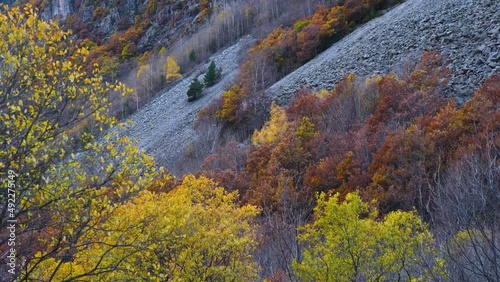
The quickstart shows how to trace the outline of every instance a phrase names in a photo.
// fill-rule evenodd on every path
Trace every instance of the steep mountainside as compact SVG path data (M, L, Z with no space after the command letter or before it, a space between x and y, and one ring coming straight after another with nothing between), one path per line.
M130 34L135 33L140 37L135 40L135 35L130 37L137 43L138 50L146 50L156 46L165 46L172 40L177 39L191 28L200 12L199 2L194 0L186 1L168 1L121 0L117 1L103 0L88 1L50 0L37 3L42 11L42 17L47 20L53 18L61 18L68 28L72 29L74 33L79 34L81 38L88 38L95 42L107 41L114 33L127 30Z
M409 0L380 17L369 22L312 60L271 87L267 93L276 100L285 105L292 97L297 89L304 87L315 89L331 89L344 75L352 72L361 76L377 73L386 73L400 69L407 61L415 62L423 50L437 50L443 53L452 72L452 76L447 93L461 103L471 97L473 89L478 87L485 78L500 70L500 1L438 0Z
M304 87L316 89L326 88L330 90L344 74L354 72L359 75L367 75L373 73L387 73L400 67L407 61L415 61L423 51L436 49L443 52L450 62L449 66L453 72L448 92L461 102L470 97L473 88L478 87L484 78L500 69L500 11L499 2L493 1L440 0L409 0L366 24L312 60L271 87L267 93L281 104L286 104L297 89ZM196 139L195 133L192 127L198 110L222 94L223 87L236 75L238 65L236 52L249 41L245 41L230 48L214 59L224 70L223 81L206 91L203 98L193 103L187 103L185 94L193 76L185 78L170 90L158 96L133 117L134 127L126 133L139 141L139 145L153 155L160 164L172 169L176 160L183 156L186 145Z
M177 84L166 92L159 94L139 111L130 118L134 124L123 133L139 141L139 146L154 156L158 163L172 170L176 160L180 159L183 155L185 146L194 141L196 137L193 127L198 111L220 96L227 84L235 78L238 72L242 53L246 51L253 41L251 37L245 37L236 44L211 58L218 66L222 66L222 79L214 86L204 89L202 96L194 102L188 102L186 93L192 80L197 76L201 81L209 64L202 65L193 75L184 78Z
M0 281L350 281L500 281L500 13L499 0L49 0L16 0L12 6L0 5L0 171L4 171L0 196ZM153 41L170 38L168 44L138 47L151 30ZM160 23L165 6L177 4L180 13L163 13L174 22ZM196 28L177 24L184 20L200 23ZM92 20L81 22L87 11ZM134 15L134 22L121 21ZM185 31L169 36L177 28ZM109 34L100 28L110 26Z

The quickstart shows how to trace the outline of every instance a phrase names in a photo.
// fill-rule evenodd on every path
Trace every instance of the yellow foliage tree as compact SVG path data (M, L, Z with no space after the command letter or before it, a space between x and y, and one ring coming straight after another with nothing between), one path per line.
M149 64L142 64L136 74L137 82L137 87L136 91L141 91L145 92L148 97L152 94L153 88L153 73L151 68Z
M243 98L246 94L242 87L238 85L234 85L228 90L222 93L222 107L216 113L216 117L231 123L237 123L241 121L237 115L237 110L240 103Z
M183 76L180 73L180 68L174 58L170 56L168 56L164 65L164 68L166 75L167 82L171 82Z
M370 208L368 204L363 202L357 194L349 193L344 202L339 203L339 193L327 200L324 194L320 195L315 210L316 216L314 222L300 228L299 240L307 245L301 262L294 261L293 267L297 272L298 277L303 281L428 281L438 277L446 277L443 260L436 257L437 252L433 247L434 241L432 235L415 212L406 212L398 211L388 214L383 221L377 221L377 211Z
M0 240L0 250L16 249L16 262L15 273L5 271L5 263L0 268L0 272L6 274L3 278L21 281L40 278L35 275L47 261L71 261L74 255L83 245L90 246L96 243L90 238L98 225L111 214L117 205L147 186L156 173L153 160L145 155L129 139L110 134L101 137L95 142L91 128L103 129L115 125L117 121L107 115L109 103L107 98L112 90L125 94L130 91L121 83L110 84L104 82L97 67L92 72L82 71L89 51L79 47L68 39L68 33L61 30L56 22L45 23L29 5L24 7L2 7L0 14L0 103L0 171L13 175L11 183L1 182L1 188L15 197L8 197L14 200L8 206L4 193L0 196L1 232L3 238L10 223L7 219L16 220L14 246L5 240ZM60 274L62 262L45 272L48 281Z
M284 137L289 126L289 123L287 119L287 116L284 110L273 102L271 106L270 113L270 119L264 125L260 131L255 131L252 137L253 144L257 146L261 144L268 144L277 145Z
M64 262L61 266L60 276L52 277L58 280L76 278L97 268L94 278L101 281L125 281L133 277L138 280L153 281L254 281L258 268L252 258L251 252L256 244L253 232L252 221L259 211L253 206L239 207L235 202L237 198L237 192L228 193L209 179L202 177L187 176L179 186L167 193L158 193L144 191L124 205L115 209L112 216L100 228L91 234L96 244L81 248L72 262ZM49 278L45 271L51 272L61 261L46 261L37 276L45 280Z
M319 133L316 128L313 122L311 122L309 118L304 116L302 119L300 124L297 129L294 133L294 135L299 141L299 146L301 147L305 147L305 145L315 137L319 135Z

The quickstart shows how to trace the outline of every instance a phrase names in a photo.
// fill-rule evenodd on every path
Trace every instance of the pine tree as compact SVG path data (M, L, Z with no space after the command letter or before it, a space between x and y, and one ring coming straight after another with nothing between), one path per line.
M206 86L209 87L215 84L220 78L221 72L221 68L217 69L214 61L212 61L209 66L207 73L205 74L204 81Z
M189 54L189 59L191 62L195 62L197 59L197 55L195 50L193 49L192 48Z
M195 100L196 98L197 100L197 96L201 94L203 90L203 84L197 79L199 78L194 78L192 82L189 86L189 88L187 92L188 100L190 102Z

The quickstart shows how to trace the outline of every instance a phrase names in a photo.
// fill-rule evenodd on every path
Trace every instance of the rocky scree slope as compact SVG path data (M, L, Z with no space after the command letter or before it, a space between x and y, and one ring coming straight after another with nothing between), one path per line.
M159 94L136 113L129 117L133 124L120 133L138 141L138 146L154 157L159 165L163 166L175 173L174 164L183 156L185 146L193 142L196 136L193 126L199 110L208 105L222 94L225 89L235 78L239 72L239 68L243 54L248 50L254 40L249 36L239 40L236 44L215 55L211 58L217 65L222 67L221 80L213 86L203 90L203 95L193 102L188 102L186 93L191 82L196 77L202 81L209 64L205 64L196 70L192 75L185 77L167 91Z
M478 87L485 78L500 70L500 1L494 0L407 0L384 15L369 22L341 40L318 56L269 88L267 93L280 104L286 104L293 96L297 89L305 87L316 90L331 89L346 73L354 73L360 76L371 75L377 73L388 73L401 67L407 61L417 61L423 50L437 50L443 53L452 72L452 76L446 94L452 96L461 104L471 97L473 89Z

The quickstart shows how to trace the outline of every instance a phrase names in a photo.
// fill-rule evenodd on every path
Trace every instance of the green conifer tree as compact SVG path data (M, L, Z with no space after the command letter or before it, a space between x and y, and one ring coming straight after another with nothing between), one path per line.
M189 54L189 59L191 62L195 62L197 59L197 55L195 50L193 49L192 48Z
M187 93L188 99L189 102L194 101L194 100L198 98L196 97L202 93L204 85L197 79L199 78L194 78L192 82L189 86Z
M217 69L214 61L212 61L209 66L207 73L205 75L204 80L206 87L209 87L215 84L220 78L221 72L221 68Z

